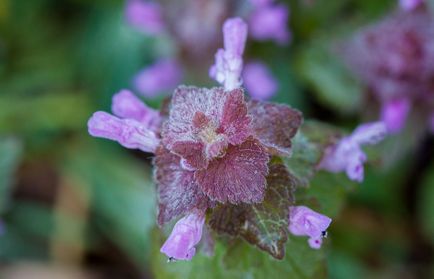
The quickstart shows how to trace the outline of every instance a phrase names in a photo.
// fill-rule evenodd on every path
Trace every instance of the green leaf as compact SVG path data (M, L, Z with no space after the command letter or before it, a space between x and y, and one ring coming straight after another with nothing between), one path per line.
M0 215L6 208L8 203L11 187L12 186L14 173L18 165L22 152L22 146L19 140L15 138L0 138Z
M225 233L234 236L241 236L250 243L267 252L277 259L282 259L285 254L285 247L284 245L287 240L288 230L288 225L289 207L293 202L292 192L295 187L295 181L286 168L279 160L273 160L269 166L270 171L267 180L267 188L265 197L263 202L258 204L230 205L222 205L214 210L211 217L210 224L212 228L220 233Z
M429 169L429 171L423 182L419 202L420 211L419 221L422 225L426 233L430 240L434 243L434 163Z
M200 253L196 254L191 261L181 261L168 263L166 257L158 251L164 240L156 230L154 236L154 245L152 261L152 268L153 276L157 279L194 279L204 278L204 273L208 279L233 278L291 278L295 279L322 278L326 278L325 259L324 247L320 250L314 250L309 247L307 243L307 239L303 237L291 237L286 246L287 253L283 260L277 260L259 250L240 239L228 242L222 241L216 241L215 256L208 257Z
M310 46L305 47L298 57L297 66L301 76L312 88L317 99L325 105L344 113L352 113L358 108L362 92L361 87L349 73L349 71L339 61L339 57L331 53L330 46L319 39L314 41Z
M72 92L63 94L47 94L40 96L35 96L27 98L22 98L8 95L0 97L0 132L14 132L27 133L45 131L57 131L63 129L83 129L87 120L90 115L92 110L87 97L85 94L75 94Z
M70 176L78 177L83 185L90 188L92 208L96 217L95 224L102 233L116 244L139 265L143 265L148 256L150 242L149 237L150 230L156 224L155 217L155 188L152 181L150 167L112 149L100 148L105 145L100 143L97 146L85 145L68 153L64 171Z
M293 155L289 158L284 159L285 164L297 180L297 184L303 186L308 186L310 181L315 174L317 165L321 159L325 149L331 144L335 143L342 135L339 130L329 125L314 121L306 121L292 141L292 145Z

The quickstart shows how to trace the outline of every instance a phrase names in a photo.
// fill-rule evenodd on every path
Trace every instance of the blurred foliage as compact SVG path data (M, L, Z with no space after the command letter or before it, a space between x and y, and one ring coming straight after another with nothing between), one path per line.
M4 225L4 233L0 237L0 278L5 264L13 266L24 261L65 264L94 273L103 278L226 278L431 278L434 273L434 161L433 138L416 125L369 151L370 163L366 170L366 181L360 185L352 185L345 176L320 172L316 175L305 167L314 165L319 159L318 145L322 145L321 139L332 140L338 135L355 127L360 111L369 112L367 118L376 118L373 108L366 108L362 95L364 88L346 70L340 60L337 45L361 26L374 22L396 8L396 0L284 0L291 8L290 24L294 42L287 48L270 43L248 42L247 59L260 59L269 65L281 85L274 101L286 103L303 111L305 115L344 128L340 129L323 126L307 121L293 143L295 157L284 162L303 186L295 194L297 204L304 203L334 219L323 249L318 251L310 249L304 237L291 237L286 245L286 256L281 262L242 241L224 237L217 238L214 257L205 257L200 250L191 262L167 263L159 248L166 237L155 226L155 189L151 178L150 155L122 149L114 143L90 138L86 130L86 121L94 110L109 110L112 94L122 88L130 88L133 76L143 67L158 58L178 52L167 37L155 38L143 35L127 26L123 17L124 0L0 0L0 218ZM195 84L195 75L187 73L188 83ZM152 106L159 107L161 99L148 100Z

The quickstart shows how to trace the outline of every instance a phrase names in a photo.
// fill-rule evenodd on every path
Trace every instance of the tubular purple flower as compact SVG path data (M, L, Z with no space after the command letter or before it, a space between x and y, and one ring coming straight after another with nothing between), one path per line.
M424 3L424 0L399 0L400 7L404 10L406 11L410 11L415 9L423 3Z
M364 177L364 170L363 165L367 160L366 155L361 148L361 145L373 145L383 140L387 133L386 125L382 122L374 122L361 125L349 136L343 138L336 144L327 148L323 157L323 158L318 166L319 169L323 169L335 173L345 171L350 179L358 182L362 182Z
M308 236L309 238L308 242L311 248L316 249L320 249L322 242L322 238L326 236L327 229L332 221L332 219L324 215L318 213L305 206L291 206L290 208L289 225L288 229L293 235L300 236Z
M262 7L255 10L251 14L249 19L249 23L250 33L253 38L260 41L273 40L280 44L284 45L288 43L290 39L290 33L287 28L289 13L288 7L284 5L269 5L271 6Z
M162 120L159 112L147 106L137 97L129 90L122 90L113 96L112 101L112 110L113 114L121 118L133 119L139 122L148 128L153 131L157 131L160 125Z
M232 18L225 21L223 28L224 44L224 49L219 49L215 56L215 64L210 69L209 75L218 82L224 85L225 90L229 91L239 87L242 83L240 79L241 73L242 73L243 63L242 57L244 50L247 37L247 25L241 18Z
M125 16L127 23L136 28L144 33L151 34L157 34L163 31L165 27L160 4L155 2L139 0L128 0L125 9Z
M402 98L400 99L396 99L385 103L382 108L381 115L381 119L386 125L389 133L395 134L401 131L405 125L410 109L410 101L406 98Z
M150 152L154 153L160 141L156 134L141 123L133 119L120 119L107 113L99 111L100 112L95 112L88 122L88 128L89 134L95 137L100 137L116 141L126 148L135 149L139 149L145 152Z
M245 65L243 72L243 79L244 85L248 92L254 99L261 100L266 100L271 98L276 92L278 88L278 84L276 80L272 75L270 71L264 63L258 61L254 62L251 62Z
M179 260L191 260L195 254L196 250L195 246L198 244L202 236L202 232L205 220L204 212L195 210L179 220L175 225L169 237L163 245L160 250L160 251L168 256L170 261L172 259Z
M182 68L176 61L168 59L163 59L144 69L136 75L133 82L135 87L139 93L146 97L151 98L156 97L161 94L170 92L175 89L178 84L181 83L182 77Z

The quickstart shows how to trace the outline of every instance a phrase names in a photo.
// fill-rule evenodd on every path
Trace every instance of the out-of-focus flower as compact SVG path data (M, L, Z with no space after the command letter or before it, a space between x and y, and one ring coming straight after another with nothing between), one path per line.
M434 112L432 112L429 117L428 121L429 129L431 132L432 133L434 134Z
M152 1L142 0L127 0L125 11L125 17L128 24L141 31L148 34L158 34L164 30L165 26L162 14L162 10L160 4Z
M141 101L130 92L126 90L123 90L113 97L113 112L117 117L101 111L95 112L88 122L88 131L92 136L105 138L119 142L123 147L134 149L139 149L146 152L154 152L159 144L160 140L157 135L158 131L157 129L161 120L160 116L157 112L141 103Z
M163 59L144 69L138 73L134 79L133 83L136 90L144 96L150 98L158 96L162 94L166 94L170 92L175 89L177 85L181 83L182 77L182 69L180 65L176 61L168 59Z
M425 113L434 110L434 21L431 15L424 9L417 9L411 13L399 12L379 23L361 30L343 49L346 61L355 74L366 84L370 90L366 90L383 106L383 118L392 132L397 132L399 127L405 120L405 113L411 108L418 108L418 113L423 117L430 117ZM407 100L397 102L396 100ZM396 126L392 127L391 122Z
M327 229L332 221L332 219L324 215L318 213L305 206L291 206L290 209L289 225L288 229L293 235L300 236L308 236L309 238L308 242L311 248L316 249L321 248L323 236L325 238Z
M318 167L319 169L323 169L335 173L343 171L346 171L347 175L350 179L358 182L362 182L364 177L364 168L363 164L368 160L366 155L361 148L362 145L373 145L383 140L387 133L386 125L382 122L375 122L361 125L349 136L343 138L336 144L327 148L323 157L323 158Z
M382 105L381 120L385 123L389 133L397 133L402 130L405 125L410 108L410 102L405 98L400 99L392 100Z
M4 223L0 217L0 237L5 234L6 230L5 224Z
M262 100L266 100L271 98L275 94L278 89L278 84L276 80L268 68L264 63L257 61L246 64L243 71L243 82L246 89L249 94L255 99Z
M249 25L250 35L255 39L260 41L273 40L280 44L287 44L290 39L290 33L287 27L289 15L288 7L282 4L277 5L271 4L258 7L255 9L253 11L249 17Z
M423 3L424 3L424 0L399 0L400 7L404 10L406 11L410 11L413 10L419 6Z
M210 76L220 83L224 85L224 88L228 91L238 88L241 84L241 80L240 79L243 67L243 61L242 57L244 50L247 37L247 25L241 18L233 18L226 21L223 27L224 45L224 49L219 49L215 56L215 64L210 69Z
M275 1L273 0L249 0L249 1L253 7L258 8L266 6L271 4Z
M171 259L180 260L191 260L195 254L196 250L195 246L198 244L202 236L202 232L205 220L205 216L204 212L199 211L195 210L179 220L175 225L169 237L163 245L160 250L160 251L168 256L170 261Z

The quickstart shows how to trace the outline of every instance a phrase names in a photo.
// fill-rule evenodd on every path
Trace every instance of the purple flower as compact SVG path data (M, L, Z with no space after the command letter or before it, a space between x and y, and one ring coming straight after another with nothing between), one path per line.
M421 117L430 117L427 113L433 109L434 97L434 62L434 21L432 15L425 9L417 9L412 12L398 12L371 26L364 28L342 49L347 63L354 72L367 86L367 93L373 95L366 98L377 102L383 107L382 117L391 132L399 131L400 125L404 125L406 117L411 107L416 108Z
M157 34L163 31L165 26L162 14L162 10L160 5L158 3L144 0L127 0L125 11L126 22L132 26L145 33L150 34Z
M257 8L267 6L273 3L275 1L273 0L251 0L249 1L253 7Z
M400 7L404 10L406 11L410 11L415 9L423 3L424 3L424 0L399 0Z
M337 173L337 172L346 171L347 175L350 179L358 182L362 182L364 177L364 169L363 165L368 158L361 148L361 145L366 145L368 144L373 145L383 140L387 132L386 125L382 122L375 122L361 125L349 136L343 138L336 144L327 148L322 160L317 168Z
M410 104L408 99L404 98L400 99L392 100L382 105L381 119L386 125L389 133L394 134L400 132L405 125L410 108Z
M172 91L181 82L182 78L182 70L180 65L174 60L165 59L156 62L156 63L142 70L135 78L133 83L138 92L139 92L144 96L150 98L155 97L163 93Z
M227 91L222 88L207 89L181 86L175 92L172 98L169 116L162 128L162 145L157 150L154 162L156 167L155 178L159 187L159 224L163 224L173 218L197 208L202 210L212 206L215 202L239 204L261 202L264 198L269 159L271 154L287 156L290 154L291 140L301 123L301 114L287 106L253 101L246 103L242 89Z
M274 40L280 44L287 44L290 39L290 33L287 28L289 13L287 6L283 5L266 5L268 6L259 7L253 11L249 18L249 27L251 36L255 39L261 41L270 40Z
M247 25L241 18L233 18L225 21L223 28L224 42L224 49L219 49L215 55L215 64L210 69L209 73L211 77L224 86L225 90L229 91L239 87L241 84L240 78L243 67L243 62L242 57L244 50L247 37Z
M161 120L159 113L145 105L136 97L130 92L126 90L122 90L113 97L112 111L117 117L101 111L95 112L88 122L88 130L91 135L97 137L105 138L119 142L123 147L134 149L139 149L146 152L154 152L161 141L157 135Z
M309 238L308 242L311 248L315 249L319 249L322 244L322 238L326 236L327 229L332 221L329 217L318 213L305 206L291 206L290 209L289 225L288 229L293 235L300 236L308 236Z
M275 94L278 89L278 84L270 71L264 63L258 61L249 63L244 67L243 76L243 81L248 93L255 99L262 100L266 100L271 98Z
M168 256L170 261L172 259L179 260L191 260L194 255L196 251L195 247L199 242L201 240L203 227L205 221L205 217L204 213L196 210L196 211L190 213L184 217L179 220L175 225L169 237L163 245L160 250L160 251Z

